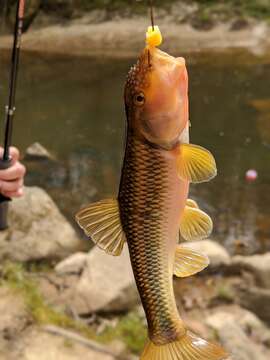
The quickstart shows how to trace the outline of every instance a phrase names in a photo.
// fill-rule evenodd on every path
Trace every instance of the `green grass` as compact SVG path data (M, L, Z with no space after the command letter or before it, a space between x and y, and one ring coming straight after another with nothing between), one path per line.
M199 11L203 11L207 9L213 14L221 14L219 15L225 14L229 18L234 16L238 16L243 17L248 16L259 19L270 19L270 0L225 0L221 1L209 0L202 0L196 2L201 6Z
M137 354L141 352L146 341L147 337L147 332L143 323L142 319L135 313L131 313L121 319L115 328L107 328L101 336L101 339L105 339L105 342L111 341L116 338L122 339L127 347L130 351Z
M221 285L217 288L217 298L223 301L228 302L233 302L234 300L234 294L233 290L229 285L225 284Z
M251 17L260 20L265 20L270 21L270 0L193 0L182 0L183 3L191 4L196 3L199 9L192 14L187 15L186 21L190 21L206 24L214 20L218 20L227 21L235 18L239 18ZM118 14L128 17L132 16L134 14L146 15L149 2L148 0L74 0L72 3L67 0L55 4L55 8L51 4L49 5L45 2L41 2L41 8L43 11L47 11L55 13L61 18L71 18L75 13L80 14L97 9L106 9L108 17ZM180 0L153 0L154 7L158 7L167 8L169 10L172 3L182 1ZM8 6L10 11L14 1L11 1Z
M212 14L223 16L224 15L229 18L235 16L250 16L259 19L270 19L270 0L223 0L219 1L213 0L196 0L198 1L193 1L199 5L198 18L204 17L207 12L207 22L209 16ZM145 10L148 5L148 0L143 0L139 1L133 0L128 1L126 0L77 0L77 6L83 9L89 10L105 8L109 11L122 10L122 9L131 8L138 12ZM178 0L153 0L154 5L157 7L166 7ZM183 0L183 2L190 3L190 0Z
M33 322L39 325L46 325L50 324L75 331L88 338L104 344L107 344L116 339L123 341L128 349L132 352L137 354L142 350L147 336L143 322L136 313L131 313L120 318L116 326L108 326L101 334L97 335L94 329L81 322L75 320L66 315L63 311L57 310L48 304L38 289L38 285L34 277L27 271L25 266L17 263L7 262L1 267L1 275L0 286L7 286L23 298L25 304L30 316L32 317ZM48 272L48 266L44 267ZM67 343L67 347L73 344Z
M122 10L131 9L137 13L139 13L146 10L148 6L148 0L76 0L76 3L79 8L87 10L100 9L105 9L108 11L117 11ZM168 1L160 0L153 0L155 6L165 8L169 6L169 5L178 0L166 0Z

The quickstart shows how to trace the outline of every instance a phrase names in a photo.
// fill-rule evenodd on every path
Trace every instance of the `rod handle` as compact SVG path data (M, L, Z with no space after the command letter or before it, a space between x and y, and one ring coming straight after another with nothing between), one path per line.
M11 199L1 194L0 195L0 231L4 230L8 228L8 204ZM0 170L4 170L9 168L11 165L12 159L8 159L10 160L0 160Z

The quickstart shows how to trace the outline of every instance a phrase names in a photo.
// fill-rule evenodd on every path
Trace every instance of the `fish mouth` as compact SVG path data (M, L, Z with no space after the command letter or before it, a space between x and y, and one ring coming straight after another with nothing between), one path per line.
M143 51L140 57L139 61L142 65L147 66L150 68L149 69L154 66L161 65L174 66L178 67L179 66L182 68L186 66L186 62L184 58L182 57L175 57L157 48L150 48L147 46Z
M140 61L151 68L152 66L157 65L177 66L184 67L186 66L186 62L184 58L182 57L175 57L166 53L161 50L157 48L152 48L146 47L143 52Z

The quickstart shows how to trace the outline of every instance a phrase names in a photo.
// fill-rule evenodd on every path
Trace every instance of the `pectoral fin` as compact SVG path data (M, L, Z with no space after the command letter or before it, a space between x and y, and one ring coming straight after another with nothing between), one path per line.
M207 256L196 252L189 248L186 248L178 244L175 256L174 270L174 274L179 277L187 277L195 274L205 269L209 264L209 260Z
M216 176L217 172L215 160L212 154L207 150L202 147L196 145L188 144L181 144L179 153L177 161L177 168L179 177L184 180L187 180L193 183L197 183L206 182L210 180Z
M211 233L213 228L213 224L211 218L204 212L198 208L193 204L193 207L189 206L186 206L183 213L180 224L180 233L183 238L187 241L191 241L200 240L208 237Z
M84 230L85 234L93 240L98 246L109 254L116 256L121 255L126 238L122 227L120 218L118 201L114 199L109 199L94 203L77 213L76 220L80 227Z
M191 199L187 199L186 204L188 206L192 208L196 208L199 209L199 207L196 201L195 201Z

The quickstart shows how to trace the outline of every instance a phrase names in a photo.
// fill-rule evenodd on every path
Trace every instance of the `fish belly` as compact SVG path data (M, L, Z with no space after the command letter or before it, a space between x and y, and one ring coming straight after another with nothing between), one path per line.
M185 205L188 189L188 183L178 179L176 172L176 161L172 154L166 151L156 149L135 138L129 137L126 152L119 195L121 219L127 239L135 279L148 322L149 334L152 341L157 344L164 344L179 338L186 331L179 316L175 301L173 289L173 266L176 246L178 239L180 218Z

